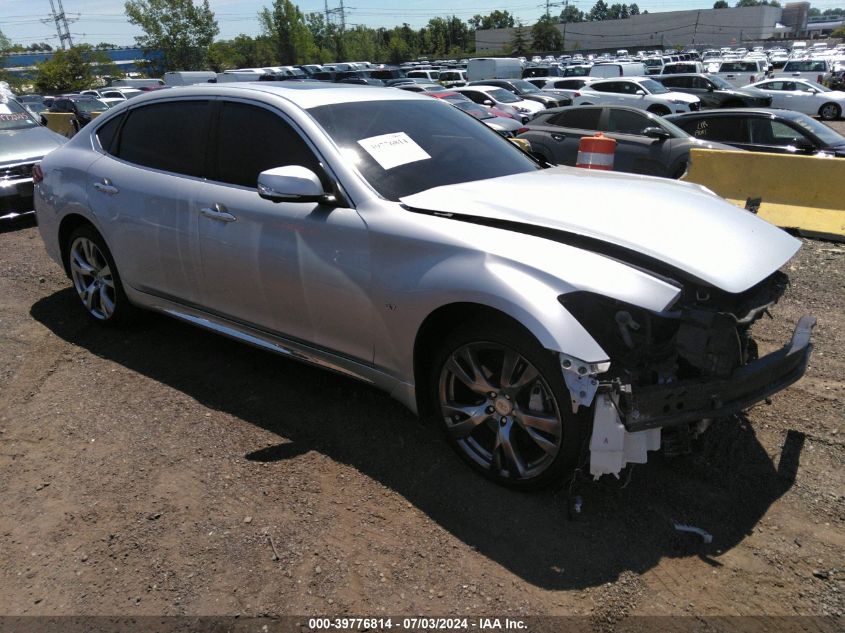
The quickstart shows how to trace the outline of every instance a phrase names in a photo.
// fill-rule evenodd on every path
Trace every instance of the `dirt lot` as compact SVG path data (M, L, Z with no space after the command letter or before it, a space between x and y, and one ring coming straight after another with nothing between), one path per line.
M634 615L845 614L845 489L843 407L845 400L845 246L811 240L787 267L794 283L787 296L755 330L765 353L787 341L795 321L805 312L817 315L816 349L807 378L741 418L717 422L688 458L656 458L632 471L630 479L577 484L584 510L570 521L563 491L521 495L493 486L461 464L435 430L419 422L387 396L350 380L279 358L157 316L130 330L103 330L87 322L66 277L46 256L36 228L16 227L0 235L0 614L439 614L577 614L599 629ZM674 531L671 520L702 527L714 535L712 545Z

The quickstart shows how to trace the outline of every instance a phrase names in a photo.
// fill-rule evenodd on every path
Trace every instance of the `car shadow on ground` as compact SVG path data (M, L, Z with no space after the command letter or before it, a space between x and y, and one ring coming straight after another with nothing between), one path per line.
M315 449L394 490L459 539L533 585L549 589L577 589L614 581L622 572L644 573L665 557L697 556L718 567L720 554L739 544L776 500L793 485L804 436L790 430L775 465L743 416L714 423L691 455L670 459L654 454L647 465L636 466L628 478L577 482L572 492L582 498L582 512L570 519L567 489L522 494L498 487L472 472L452 452L437 429L418 420L387 395L356 381L258 350L155 314L127 330L100 328L83 316L73 291L67 288L35 303L30 314L64 340L189 395L207 407L225 412L281 436L278 445L245 450L246 459L275 463ZM695 535L676 532L674 521L702 528L714 536L709 546Z

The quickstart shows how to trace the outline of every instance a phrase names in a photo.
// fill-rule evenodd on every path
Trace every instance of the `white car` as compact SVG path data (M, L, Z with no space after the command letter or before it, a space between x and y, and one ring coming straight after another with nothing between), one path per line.
M661 116L673 113L696 111L700 109L700 100L695 96L669 90L660 83L647 77L627 77L595 81L574 94L573 105L620 105L638 108Z
M482 105L499 109L513 115L524 123L546 108L541 103L522 99L505 89L493 86L475 85L470 87L461 87L452 89L464 95L473 101Z
M545 80L541 85L537 85L541 90L573 98L578 91L592 83L600 79L592 77L548 77L546 78L536 78Z
M783 77L759 82L749 86L763 91L772 98L772 107L792 110L815 116L819 116L825 120L832 120L839 119L845 109L845 92L833 90L813 81Z

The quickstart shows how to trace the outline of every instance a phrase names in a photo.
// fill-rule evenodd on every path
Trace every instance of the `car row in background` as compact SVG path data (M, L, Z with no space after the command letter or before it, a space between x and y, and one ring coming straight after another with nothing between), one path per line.
M575 106L546 110L530 121L519 137L530 142L532 151L549 163L572 166L576 164L581 139L601 132L616 141L613 169L617 171L647 175L678 178L686 172L690 148L731 150L735 148L709 141L697 139L659 116L633 107L617 106Z
M669 116L665 119L700 140L727 144L739 149L761 152L845 157L845 138L828 126L803 113L786 110L741 108L703 111Z
M625 105L660 115L698 110L700 106L699 98L685 93L672 91L652 78L632 76L628 77L594 81L587 84L574 94L573 105Z

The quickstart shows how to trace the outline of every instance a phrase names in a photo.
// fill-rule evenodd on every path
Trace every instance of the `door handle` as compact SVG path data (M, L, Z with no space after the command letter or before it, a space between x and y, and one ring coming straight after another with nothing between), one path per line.
M552 132L551 137L551 138L556 141L561 142L565 140L567 136L559 134L553 133Z
M105 178L101 181L93 183L93 186L96 190L109 195L113 195L119 193L119 189L111 184L111 182Z
M204 207L200 209L202 215L207 218L223 222L231 222L236 221L236 217L227 211L224 205L217 203L210 207Z

